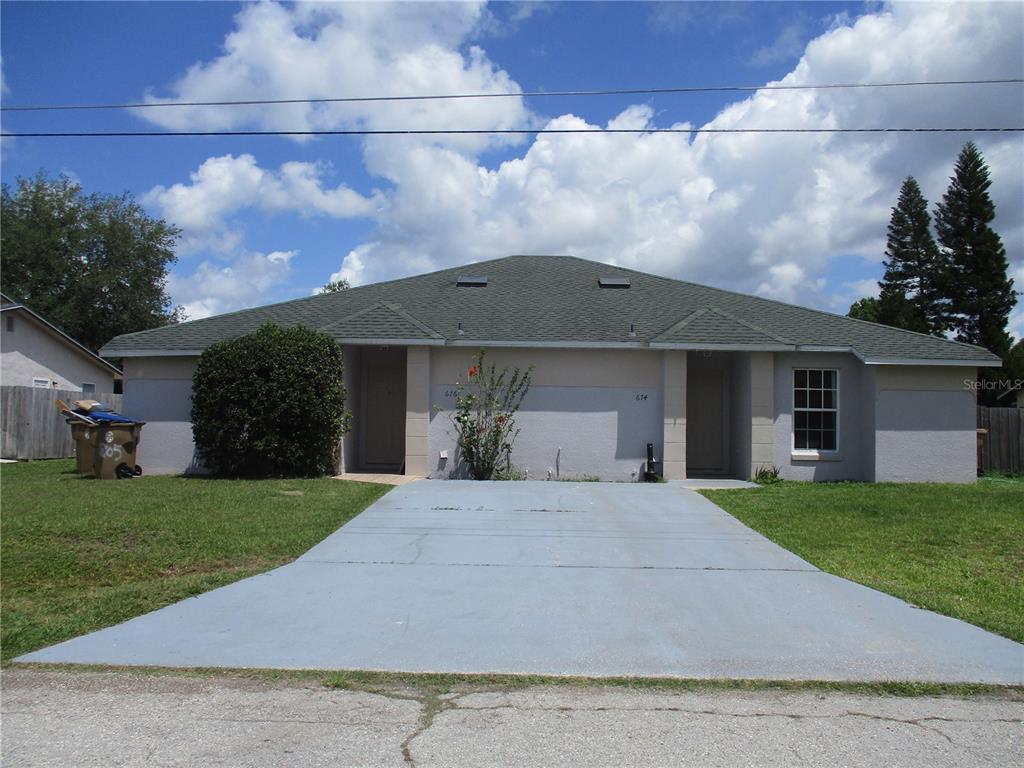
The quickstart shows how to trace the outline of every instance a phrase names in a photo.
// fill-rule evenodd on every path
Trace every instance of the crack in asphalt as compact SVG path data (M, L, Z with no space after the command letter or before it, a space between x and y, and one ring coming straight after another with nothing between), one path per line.
M743 719L780 718L798 721L805 720L831 720L852 717L912 726L938 735L952 745L956 743L950 735L929 723L935 722L956 723L993 723L1024 724L1024 718L954 718L939 716L925 716L918 718L901 718L854 710L828 715L821 715L766 711L744 713L670 706L646 706L632 707L610 706L546 706L509 703L481 706L463 705L458 702L465 696L488 691L468 691L456 694L429 692L418 694L379 690L353 689L392 699L417 702L421 707L416 727L402 740L400 747L403 759L410 768L415 768L416 761L412 751L412 742L430 730L440 715L449 711L485 712L499 710L553 712L563 715L579 712L665 712L685 715ZM803 757L796 753L796 757L803 762Z

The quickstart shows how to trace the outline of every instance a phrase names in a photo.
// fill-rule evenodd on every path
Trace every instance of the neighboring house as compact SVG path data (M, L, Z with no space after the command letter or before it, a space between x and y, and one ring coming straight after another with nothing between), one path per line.
M7 386L15 385L78 391L84 394L110 394L115 392L115 380L120 381L121 371L89 350L27 307L0 294L0 384Z
M253 331L263 323L302 324L328 333L343 347L353 430L343 441L343 468L446 477L456 470L457 453L450 420L456 380L465 381L472 355L482 347L497 365L534 366L533 385L516 419L521 428L512 462L533 477L595 475L608 480L636 480L643 471L647 443L652 443L669 479L709 476L748 478L761 466L776 465L784 478L971 482L976 477L975 394L971 386L978 366L998 366L999 359L981 348L786 304L569 257L513 256L438 272L326 294L118 337L100 353L125 360L125 410L148 422L138 458L148 471L179 472L195 466L189 414L192 373L199 355L209 344Z

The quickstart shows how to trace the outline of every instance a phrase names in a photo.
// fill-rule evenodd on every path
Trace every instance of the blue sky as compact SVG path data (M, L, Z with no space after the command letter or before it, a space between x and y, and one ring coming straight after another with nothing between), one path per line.
M368 282L515 252L567 253L842 312L880 276L885 227L902 178L913 173L933 204L943 193L957 150L974 137L992 167L998 222L1018 283L1023 284L1024 144L1019 136L755 136L584 136L470 140L331 137L303 141L284 137L15 139L2 146L4 182L42 170L72 175L89 191L132 192L151 211L184 229L169 289L193 317L309 294L333 276ZM484 91L499 93L580 89L1020 77L1024 71L1021 6L848 3L546 3L283 6L222 3L18 3L3 3L0 35L5 105ZM912 92L773 92L567 98L507 98L443 104L360 105L349 108L280 107L4 114L4 130L368 127L534 127L543 125L736 127L914 125L1024 124L1024 97L1019 86L983 86Z

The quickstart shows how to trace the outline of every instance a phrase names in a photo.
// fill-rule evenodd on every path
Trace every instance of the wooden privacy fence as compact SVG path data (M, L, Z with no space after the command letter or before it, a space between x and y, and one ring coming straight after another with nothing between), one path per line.
M51 389L23 386L0 386L0 451L4 459L38 459L70 457L74 455L74 447L69 426L56 408L55 403L58 398L70 404L75 400L87 398L100 400L117 411L122 407L122 395L105 394L85 395L79 391Z
M993 407L977 406L978 417L977 426L979 430L987 430L987 433L979 433L980 442L979 453L979 470L982 474L996 472L1015 474L1024 474L1024 408L1014 407Z

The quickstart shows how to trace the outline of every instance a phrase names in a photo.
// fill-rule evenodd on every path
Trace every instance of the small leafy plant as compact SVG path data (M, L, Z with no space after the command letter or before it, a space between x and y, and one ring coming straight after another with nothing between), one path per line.
M486 480L494 478L497 471L503 478L513 473L510 459L513 443L519 431L515 425L515 415L529 389L531 380L532 366L525 371L503 368L499 371L494 363L485 364L485 350L479 350L467 372L467 382L456 381L455 411L452 418L462 456L473 479Z
M760 485L772 485L782 481L779 468L773 465L761 465L756 469L753 481Z

